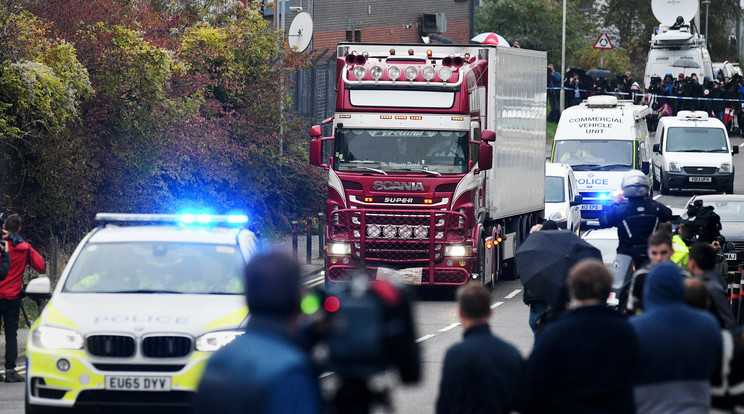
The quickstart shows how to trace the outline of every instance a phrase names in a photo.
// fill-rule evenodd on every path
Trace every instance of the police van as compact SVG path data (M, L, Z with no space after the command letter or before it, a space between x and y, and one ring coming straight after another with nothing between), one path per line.
M621 188L622 176L629 170L637 169L649 174L651 149L645 117L650 113L647 106L634 105L631 100L619 100L614 96L591 96L581 104L566 109L561 116L554 139L550 162L567 164L571 166L576 178L579 192L583 200L580 207L582 219L598 219L603 211L613 201L613 193Z
M739 153L739 147L731 145L725 125L716 118L709 117L705 111L679 111L676 117L661 117L656 134L658 142L653 147L653 188L667 195L672 188L681 189L707 189L730 194L734 193L734 180L735 172L732 156Z
M104 223L92 231L82 240L70 258L46 307L30 329L27 348L26 412L56 412L62 408L98 406L125 406L144 403L150 406L186 406L195 391L210 355L242 333L248 314L242 283L246 263L259 247L255 234L245 228L247 216L112 214L97 214L96 219ZM31 281L26 290L28 297L37 298L50 295L50 280L44 276Z

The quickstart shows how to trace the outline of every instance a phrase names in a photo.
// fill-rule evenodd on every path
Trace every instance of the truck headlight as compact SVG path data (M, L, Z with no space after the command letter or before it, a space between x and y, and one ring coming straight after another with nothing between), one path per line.
M39 326L32 332L32 340L35 345L43 348L52 349L81 349L84 344L84 340L82 336L73 330L44 326Z
M344 242L336 242L332 243L329 243L327 247L327 253L334 255L347 255L351 254L351 247L350 243Z
M720 172L723 173L730 173L731 171L731 167L730 163L722 163L719 169Z
M678 163L674 162L670 162L669 165L669 171L674 172L680 172L681 170Z
M471 256L472 252L472 246L468 245L445 245L445 251L444 255L447 257L467 257Z
M553 213L549 216L549 219L555 221L562 221L566 219L566 215L565 211L561 210L560 210Z
M198 351L211 352L215 351L221 348L231 342L236 338L245 332L241 330L231 330L229 331L220 331L207 333L195 339L195 347Z

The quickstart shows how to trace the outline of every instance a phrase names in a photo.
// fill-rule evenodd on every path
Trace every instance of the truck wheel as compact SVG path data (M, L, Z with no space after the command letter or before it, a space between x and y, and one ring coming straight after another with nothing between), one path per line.
M493 280L487 283L486 282L485 273L486 275L485 262L485 242L481 236L480 240L480 244L478 252L477 261L478 266L477 267L478 272L480 281L489 291L493 291Z

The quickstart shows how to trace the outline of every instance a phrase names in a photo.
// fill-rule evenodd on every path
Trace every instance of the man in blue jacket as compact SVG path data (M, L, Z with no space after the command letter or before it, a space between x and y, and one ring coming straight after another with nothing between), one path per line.
M321 399L315 373L308 355L297 344L295 331L300 313L300 268L295 260L284 254L271 253L264 255L255 256L246 267L245 278L245 287L250 317L245 333L218 351L210 358L192 408L194 413L256 413L269 414L296 413L319 414L321 410Z
M520 410L525 364L521 355L515 347L498 338L492 334L488 324L488 320L492 312L490 308L490 293L482 284L472 282L459 288L457 292L458 312L464 331L463 341L451 347L447 352L445 357L436 409L436 414L491 414L508 413Z
M637 412L646 414L665 413L708 413L710 408L710 379L718 362L721 361L722 339L718 324L712 314L686 306L684 299L684 285L681 269L671 262L657 265L648 275L644 289L644 313L631 319L639 344L639 358L635 374L634 397Z

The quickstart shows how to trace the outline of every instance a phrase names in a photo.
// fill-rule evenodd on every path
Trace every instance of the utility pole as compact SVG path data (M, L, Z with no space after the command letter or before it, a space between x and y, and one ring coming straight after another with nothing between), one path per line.
M709 4L712 2L709 0L703 0L702 2L706 7L705 31L705 39L706 49L709 45L708 34L708 16Z
M560 113L562 114L565 108L565 91L563 85L565 73L565 54L566 32L566 0L563 0L562 32L561 64L561 78L560 101Z

